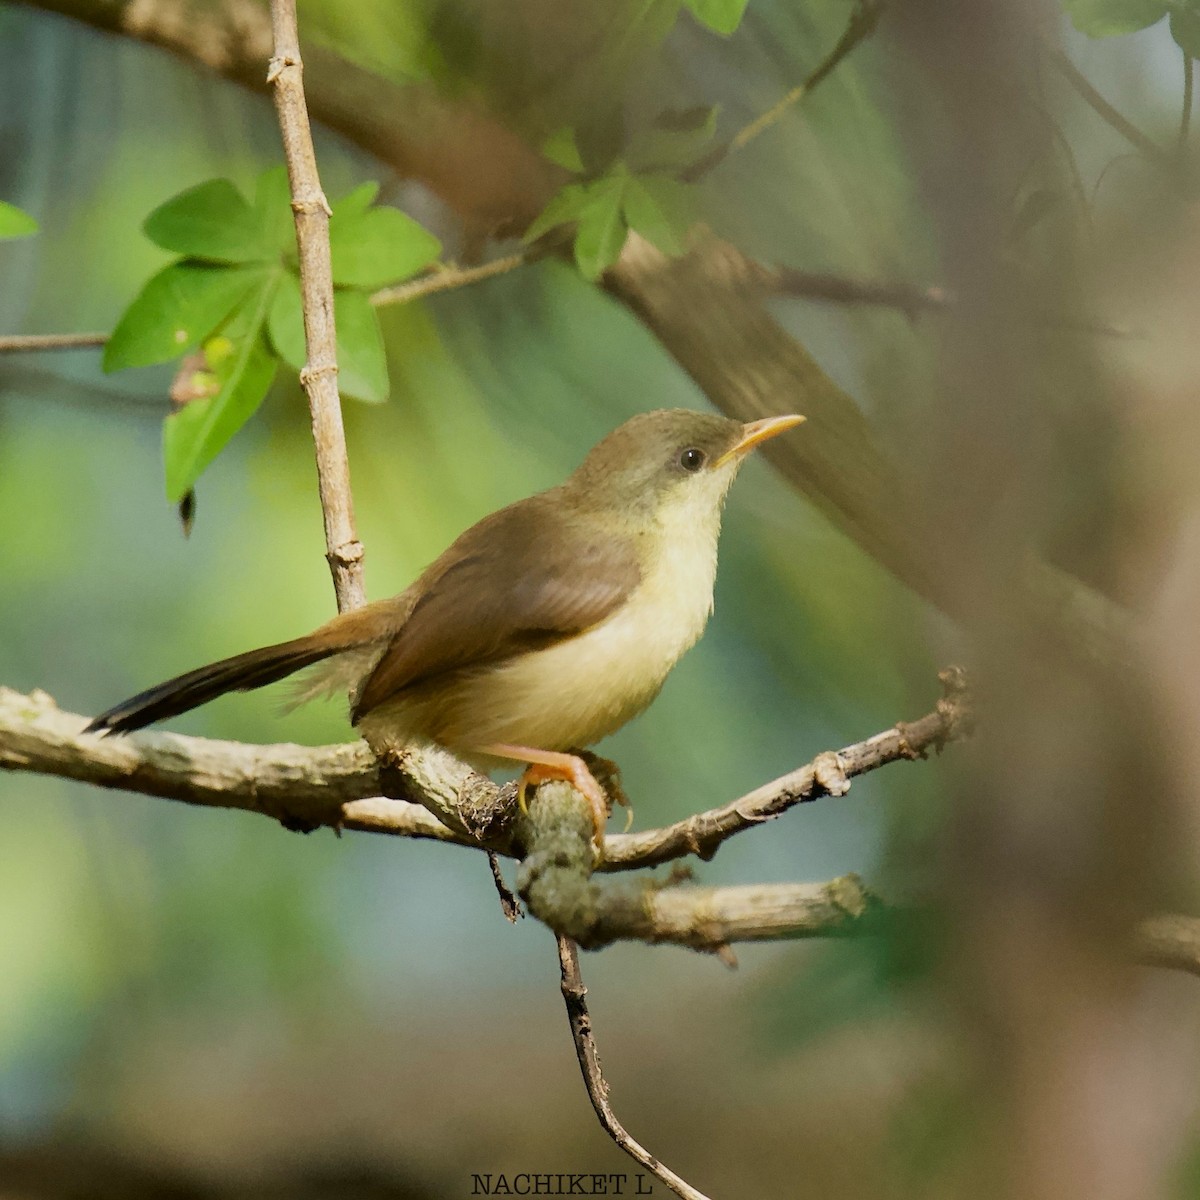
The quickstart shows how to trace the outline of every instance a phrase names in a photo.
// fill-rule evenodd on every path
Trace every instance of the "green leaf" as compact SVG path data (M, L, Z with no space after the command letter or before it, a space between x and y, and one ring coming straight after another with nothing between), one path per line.
M37 221L16 206L0 201L0 239L12 239L26 237L36 233L39 228Z
M625 153L625 160L636 170L644 171L652 169L681 168L695 162L708 148L715 133L718 106L696 108L680 113L668 112L660 115L653 126L635 135Z
M533 242L553 229L578 219L589 203L589 184L573 183L566 186L553 196L545 208L531 224L523 236L523 241L528 244Z
M296 253L295 228L291 202L291 195L286 166L276 166L262 173L257 179L254 202L254 210L259 229L259 242L272 257L285 254L294 260Z
M236 263L273 260L277 255L277 248L264 242L259 222L254 211L236 187L227 179L213 179L187 190L167 201L146 218L143 228L149 238L163 248L190 257L211 261Z
M341 289L335 292L335 314L339 389L343 395L368 402L381 402L387 399L389 386L385 348L376 312L365 293ZM279 357L297 370L302 370L307 360L299 280L289 273L282 280L271 307L268 325L271 343Z
M174 504L181 501L200 475L261 404L277 370L277 361L262 335L277 281L272 276L257 293L247 299L229 321L230 336L223 334L205 346L208 365L221 384L218 394L208 399L192 401L165 420L163 440L167 498Z
M733 33L741 22L748 0L684 0L686 6L700 22L720 34L727 36Z
M351 290L338 290L335 294L335 314L339 371L339 387L343 395L372 403L386 402L390 390L385 346L376 310L364 292Z
M374 201L378 194L380 185L377 181L367 181L337 201L332 206L332 213L336 216L346 217L352 215L358 215L366 211Z
M333 273L334 285L371 289L409 278L423 267L437 260L442 250L440 241L405 213L393 207L376 207L360 211L336 211L330 222Z
M1192 58L1200 59L1200 4L1192 7L1175 9L1171 14L1170 21L1171 35L1179 47Z
M628 224L664 253L673 256L681 255L686 249L686 235L695 219L692 191L688 186L665 174L633 176L626 184L623 195L623 211Z
M151 365L171 360L196 347L210 335L254 288L262 286L271 269L266 267L224 267L184 261L172 264L153 276L126 310L106 345L101 366L108 372L130 367Z
M270 341L277 355L284 361L298 371L303 369L306 363L306 346L302 312L302 302L299 279L289 271L284 275L274 296L268 319L268 330Z
M590 280L596 280L618 258L627 236L627 227L622 214L622 198L628 177L609 177L590 186L588 202L578 217L578 227L574 243L574 256L581 273Z
M582 173L585 169L573 128L563 127L551 134L543 143L541 150L542 156L551 162L577 174Z
M1076 29L1089 36L1099 38L1134 32L1154 24L1165 16L1169 7L1169 0L1064 0L1064 6Z

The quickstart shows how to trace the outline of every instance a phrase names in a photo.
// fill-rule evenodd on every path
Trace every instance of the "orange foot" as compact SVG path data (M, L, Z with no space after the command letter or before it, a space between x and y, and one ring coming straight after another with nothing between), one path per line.
M604 831L609 815L609 804L605 791L595 779L586 763L577 755L506 744L493 744L479 748L483 754L527 763L518 785L518 800L524 812L526 789L551 780L564 780L572 784L589 801L594 827L594 844L598 854L602 851Z

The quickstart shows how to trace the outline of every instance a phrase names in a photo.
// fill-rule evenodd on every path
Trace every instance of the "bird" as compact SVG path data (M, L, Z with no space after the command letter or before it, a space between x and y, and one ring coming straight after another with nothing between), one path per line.
M524 763L519 792L552 779L568 780L591 806L598 845L609 816L607 797L584 756L588 748L647 709L680 657L700 638L712 612L719 532L726 493L751 449L804 421L795 413L746 422L688 409L665 409L636 414L601 440L563 483L499 509L467 529L402 593L338 615L305 636L241 653L167 680L110 708L89 723L86 734L123 734L184 713L228 692L254 689L306 670L297 698L348 693L351 722L378 756L432 741L485 773Z

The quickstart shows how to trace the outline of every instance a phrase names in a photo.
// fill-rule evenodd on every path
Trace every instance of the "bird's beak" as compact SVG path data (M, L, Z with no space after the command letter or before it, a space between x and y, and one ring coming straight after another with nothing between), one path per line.
M744 424L742 436L734 446L718 459L715 465L719 466L734 458L743 456L759 444L804 422L806 418L801 415L792 414L767 418Z

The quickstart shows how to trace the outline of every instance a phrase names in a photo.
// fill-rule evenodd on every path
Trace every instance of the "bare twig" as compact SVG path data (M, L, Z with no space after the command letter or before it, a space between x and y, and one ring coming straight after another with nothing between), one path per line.
M884 4L879 0L856 0L848 25L834 48L802 82L787 92L776 104L743 127L726 143L719 146L684 172L682 178L691 182L703 177L732 153L741 149L782 119L788 111L807 97L863 41L873 32L883 12Z
M1177 176L1177 165L1173 158L1108 102L1091 84L1061 50L1049 50L1049 57L1055 68L1087 104L1108 124L1138 150L1143 157L1172 174Z
M561 975L561 987L577 1056L589 1098L601 1124L617 1146L684 1200L708 1200L705 1196L655 1158L630 1136L616 1116L609 1101L609 1087L603 1075L586 1002L587 990L581 977L576 946L569 938L558 937L557 944Z
M946 312L956 307L958 298L948 289L937 285L924 287L898 282L858 280L836 275L781 266L771 267L759 265L761 283L769 291L777 295L848 305L860 305L895 309L913 319L923 312ZM1021 321L1038 327L1111 338L1129 338L1137 336L1136 331L1087 317L1039 311L1036 307L1020 315Z
M287 163L298 246L307 361L299 376L309 398L328 558L340 612L365 604L362 568L363 549L356 532L344 431L338 390L331 262L328 228L330 209L320 184L302 81L302 64L297 29L295 0L271 0L274 51L267 78L274 86L274 95Z
M489 866L500 903L503 916L512 924L525 915L519 902L505 881L500 866L499 856L494 850L489 850L487 854Z
M937 285L925 287L902 283L856 280L827 273L807 271L788 267L763 267L763 283L769 290L778 294L843 304L875 306L897 309L911 317L923 311L943 311L954 305L954 298L948 290Z
M104 347L109 337L108 333L86 333L8 335L0 336L0 354L78 349Z
M378 307L404 303L429 295L462 287L507 273L534 260L537 256L531 250L512 254L472 268L437 267L426 274L408 282L377 291L370 298L372 304Z
M662 863L691 854L710 859L724 840L740 831L772 819L796 805L827 796L842 796L849 790L851 778L895 761L921 758L968 733L971 722L963 675L956 667L941 672L945 695L932 712L912 723L902 723L871 738L838 751L821 754L810 763L727 804L660 829L605 839L605 870L616 870Z

